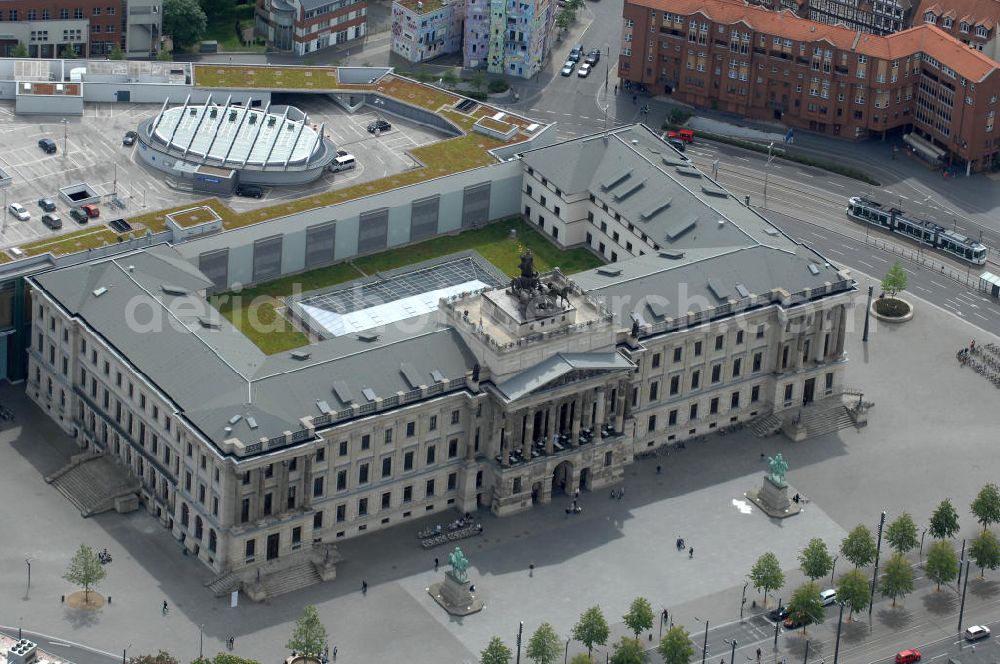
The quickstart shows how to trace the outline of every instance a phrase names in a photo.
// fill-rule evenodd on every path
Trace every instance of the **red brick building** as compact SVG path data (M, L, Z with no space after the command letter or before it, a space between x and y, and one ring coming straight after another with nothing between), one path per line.
M913 19L914 26L924 23L936 26L971 47L984 52L995 60L998 56L997 39L997 25L1000 20L1000 0L923 0L919 5Z
M1000 128L995 127L1000 91L1000 64L932 26L924 25L887 36L869 34L727 0L625 0L623 12L624 32L618 72L621 79L644 84L656 94L669 94L683 102L759 119L778 120L789 126L849 139L860 139L898 129L912 148L933 163L940 159L979 171L992 165L1000 152Z

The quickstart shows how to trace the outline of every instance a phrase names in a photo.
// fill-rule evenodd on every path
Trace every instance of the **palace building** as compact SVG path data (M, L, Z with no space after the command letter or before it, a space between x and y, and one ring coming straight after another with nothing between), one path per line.
M255 599L268 596L269 577L252 576L264 564L296 559L334 543L448 509L508 516L619 481L636 454L744 422L791 422L811 402L842 399L848 307L856 286L850 276L781 232L666 145L650 129L637 125L528 150L518 157L524 215L558 246L588 246L611 262L580 274L537 271L530 253L523 255L517 277L508 278L475 253L454 255L286 300L288 315L309 334L309 345L268 356L208 303L216 284L179 248L165 244L30 276L33 327L26 391L82 448L112 460L125 480L134 482L142 504L183 546L219 574L217 590L245 589Z

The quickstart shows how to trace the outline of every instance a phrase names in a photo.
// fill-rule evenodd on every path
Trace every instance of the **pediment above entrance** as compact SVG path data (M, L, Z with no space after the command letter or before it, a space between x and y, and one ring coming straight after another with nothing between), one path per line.
M635 364L617 352L595 352L593 353L558 353L538 364L517 374L494 387L508 403L536 393L596 375L628 371L635 369Z

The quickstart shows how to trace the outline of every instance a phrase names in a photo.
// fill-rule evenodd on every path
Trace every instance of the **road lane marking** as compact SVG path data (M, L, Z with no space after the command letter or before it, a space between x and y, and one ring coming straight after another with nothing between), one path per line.
M930 280L931 283L941 288L948 288L947 286L937 282L933 280Z
M825 240L829 238L828 237L818 233L811 231L809 232L814 236Z
M875 269L875 266L862 260L858 259L857 262L871 269Z
M844 253L837 250L835 249L830 248L826 249L827 252L836 254L840 256L845 256L845 254Z
M914 285L914 288L927 293L933 293L930 290L918 285Z
M986 321L990 320L986 317L982 315L977 312L972 312L973 314L974 315L980 318L985 321Z

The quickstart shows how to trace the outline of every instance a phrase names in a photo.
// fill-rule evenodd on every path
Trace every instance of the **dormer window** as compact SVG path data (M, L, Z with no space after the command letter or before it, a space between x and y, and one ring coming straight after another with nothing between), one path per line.
M945 17L942 22L942 26L945 28L951 28L953 25L953 19L949 17Z
M968 23L964 21L960 23L960 32L964 34L969 32L970 26Z
M982 38L987 38L989 35L989 30L985 26L976 26L976 36Z
M924 19L925 23L932 24L936 24L936 15L932 12L925 12Z

